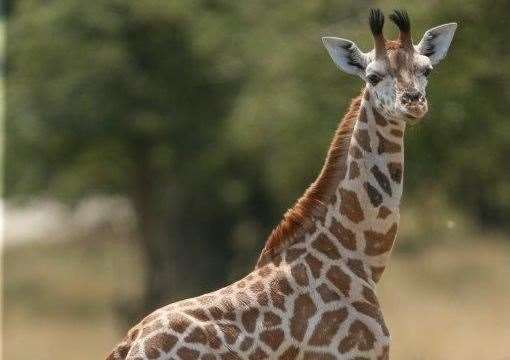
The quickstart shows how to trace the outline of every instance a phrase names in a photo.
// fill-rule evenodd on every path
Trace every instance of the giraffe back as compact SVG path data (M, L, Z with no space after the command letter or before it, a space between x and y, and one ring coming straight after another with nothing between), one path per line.
M306 242L298 242L264 266L255 270L244 278L220 290L194 298L181 301L159 309L147 317L131 330L107 360L162 359L205 359L339 359L387 359L389 335L383 320L376 297L372 287L373 282L358 264L338 261L330 250L325 252L321 246L328 246L320 236L324 230L319 228L309 237L315 237L316 249L312 251L306 249Z

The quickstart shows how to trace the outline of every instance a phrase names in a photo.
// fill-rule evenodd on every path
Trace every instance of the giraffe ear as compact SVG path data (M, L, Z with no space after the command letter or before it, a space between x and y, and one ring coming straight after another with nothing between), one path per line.
M426 31L422 39L416 47L416 49L419 53L428 57L433 65L439 63L446 55L457 27L457 23L449 23L435 27Z
M323 37L322 41L333 61L340 69L349 74L358 75L363 77L365 73L365 69L369 62L367 54L363 53L353 42L345 39L333 37Z

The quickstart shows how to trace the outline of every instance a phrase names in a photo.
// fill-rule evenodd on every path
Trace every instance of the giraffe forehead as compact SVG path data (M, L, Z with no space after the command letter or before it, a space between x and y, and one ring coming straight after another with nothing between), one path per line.
M393 50L388 50L388 59L389 65L392 70L397 71L410 68L413 63L413 54L409 52L402 49L397 49Z
M415 51L410 52L401 48L396 49L388 50L388 66L390 70L394 75L398 77L400 75L409 76L414 73L418 69L430 66L430 61L427 57L422 55Z
M388 73L395 77L400 78L404 77L407 78L413 75L417 69L423 68L431 66L430 61L427 57L420 54L415 51L411 52L401 48L394 49L388 49L387 58L383 59L376 59L372 58L372 61L368 64L366 72L374 72L383 74Z

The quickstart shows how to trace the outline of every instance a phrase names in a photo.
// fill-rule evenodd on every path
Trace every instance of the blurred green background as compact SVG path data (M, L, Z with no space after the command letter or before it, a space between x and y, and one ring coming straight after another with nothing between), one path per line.
M392 8L406 7L411 16L415 43L432 26L454 21L460 23L448 56L432 74L428 89L431 108L425 122L406 131L406 180L400 232L396 250L379 292L393 338L392 359L502 359L510 355L510 261L510 165L510 123L507 112L510 96L509 0L390 1L330 0L311 1L132 0L7 0L3 2L2 20L8 42L2 55L5 99L4 203L5 211L3 278L4 283L3 354L8 359L76 359L101 358L141 316L157 306L217 288L251 269L273 225L319 172L332 134L352 97L360 92L362 81L337 71L323 48L319 37L329 35L349 38L367 50L372 46L367 24L368 7L379 6L388 14ZM394 25L385 26L387 37L396 36Z

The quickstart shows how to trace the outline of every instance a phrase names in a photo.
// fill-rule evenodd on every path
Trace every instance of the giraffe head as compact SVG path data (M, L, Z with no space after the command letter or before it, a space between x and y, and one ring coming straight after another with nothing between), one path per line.
M362 52L354 42L345 39L333 37L322 37L323 42L334 62L340 69L350 74L355 74L361 77L366 83L366 88L375 107L380 114L389 119L397 119L412 122L417 122L428 112L428 105L426 94L427 79L433 68L437 64L445 57L457 27L457 23L450 23L432 28L425 32L420 42L416 45L412 43L410 22L406 10L395 10L390 16L390 20L396 24L400 32L397 40L386 40L383 35L384 15L379 9L370 9L369 23L374 40L374 49L366 53Z

